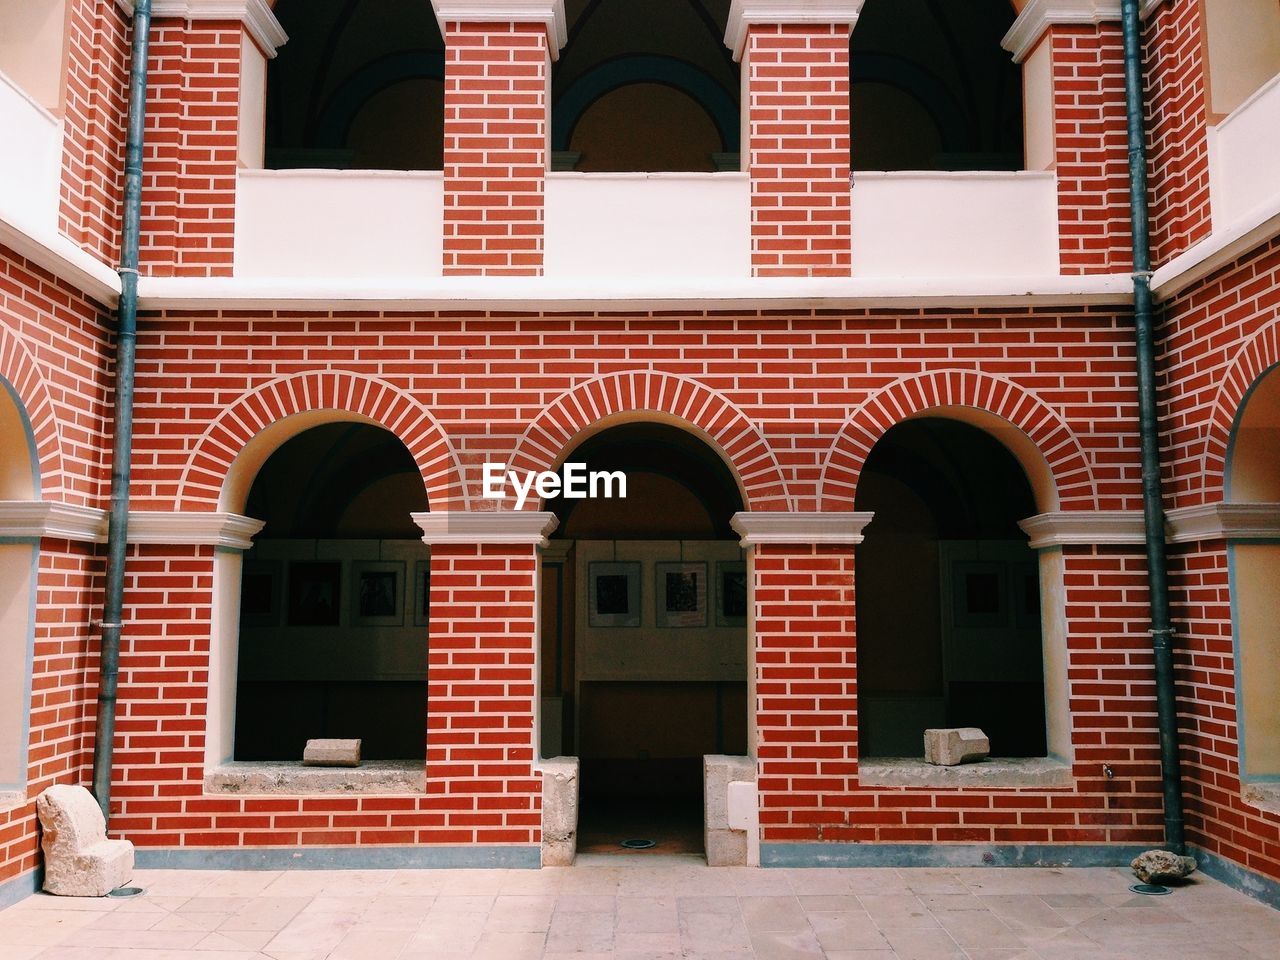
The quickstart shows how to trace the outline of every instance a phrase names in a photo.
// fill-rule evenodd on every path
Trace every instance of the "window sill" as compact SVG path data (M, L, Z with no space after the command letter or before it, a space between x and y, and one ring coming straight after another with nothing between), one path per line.
M946 788L1059 788L1072 786L1074 781L1071 764L1054 758L992 758L982 761L954 766L937 766L915 758L878 758L859 761L859 782L863 786L931 787Z
M204 780L205 795L276 796L412 794L425 792L425 761L369 761L358 767L329 767L305 766L300 762L277 761L230 762L207 771Z
M1272 781L1242 782L1242 798L1245 803L1262 811L1274 814L1280 814L1280 782Z
M25 790L4 790L0 792L0 814L4 814L20 808L26 805L27 801L27 795Z

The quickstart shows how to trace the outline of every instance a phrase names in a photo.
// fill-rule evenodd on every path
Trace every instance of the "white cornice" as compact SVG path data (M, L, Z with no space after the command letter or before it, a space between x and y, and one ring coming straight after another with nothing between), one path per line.
M116 0L117 5L128 17L132 17L134 10L134 5L132 0Z
M94 300L108 307L113 307L118 299L120 288L119 276L107 265L52 229L43 230L10 215L7 211L0 209L0 243L42 267Z
M279 47L287 41L288 37L265 0L152 0L151 18L180 18L189 21L240 21L258 46L268 58L274 58Z
M1261 245L1280 233L1280 196L1276 196L1238 219L1219 228L1155 271L1152 280L1153 292L1158 300L1167 300L1178 295L1189 287Z
M410 516L423 532L422 541L430 545L441 544L533 544L546 547L548 535L558 526L558 518L551 512L512 511L474 512L470 511L417 512Z
M552 59L558 59L558 53L567 41L567 25L563 0L431 0L438 22L489 23L537 23L545 25L550 41Z
M844 25L851 31L859 16L865 0L732 0L724 41L731 51L735 61L742 59L750 25L813 24Z
M1280 540L1280 503L1216 503L1169 510L1166 515L1169 541L1176 543L1223 539L1236 541L1245 540Z
M1034 549L1058 547L1069 545L1123 545L1140 544L1145 541L1145 527L1142 513L1137 511L1074 511L1041 514L1019 522L1019 526L1029 537L1029 546Z
M101 543L106 541L107 515L105 511L95 508L73 505L55 501L0 501L0 537L41 539L45 538L64 539L81 542Z
M128 525L128 542L136 544L184 545L201 545L243 550L252 547L252 538L265 526L263 521L231 513L130 511Z
M1015 62L1020 63L1029 55L1051 25L1060 24L1095 24L1106 21L1119 21L1121 17L1121 3L1117 0L1030 0L1015 20L1002 42L1002 46L1012 54Z
M863 542L863 531L875 515L870 512L738 512L731 518L731 528L741 536L741 546L777 544L810 544L855 545Z

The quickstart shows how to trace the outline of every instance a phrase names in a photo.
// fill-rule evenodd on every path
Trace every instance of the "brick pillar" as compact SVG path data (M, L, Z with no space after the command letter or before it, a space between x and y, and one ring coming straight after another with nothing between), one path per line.
M737 0L732 7L726 41L742 64L744 145L751 182L752 269L755 276L849 276L851 271L849 69L849 36L863 0L817 0L795 10L759 0Z
M232 275L237 174L240 157L240 135L242 63L248 56L271 57L286 38L263 0L244 0L240 7L186 0L154 0L143 185L141 271L154 276L227 276Z
M445 827L429 836L434 843L536 844L541 842L541 779L534 766L539 748L535 738L537 707L537 549L556 522L552 514L528 512L495 514L435 513L415 515L431 548L431 568L427 724L427 809L445 815Z
M762 842L767 843L851 839L849 809L856 806L858 742L856 649L854 613L854 548L872 515L864 513L739 513L732 523L747 548L753 587L753 751L757 759Z
M543 270L544 188L548 163L550 63L565 40L563 0L543 0L519 6L519 19L512 19L512 4L505 5L500 15L487 0L433 0L446 48L444 120L444 201L443 274L448 275L541 275Z

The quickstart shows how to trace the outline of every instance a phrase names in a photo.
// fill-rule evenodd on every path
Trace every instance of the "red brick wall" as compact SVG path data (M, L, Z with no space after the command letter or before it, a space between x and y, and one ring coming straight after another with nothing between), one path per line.
M549 112L548 96L550 59L546 27L538 24L481 24L448 22L442 25L446 48L444 120L444 211L443 270L446 275L541 275L543 263L543 215Z
M747 150L751 184L752 268L756 276L848 276L851 271L849 81L848 27L844 25L750 25L743 59L747 88L743 108L749 110Z
M73 241L110 264L117 263L119 251L129 59L130 23L114 0L68 0L68 55L65 103L64 150L58 228Z
M1147 22L1144 38L1148 105L1149 192L1153 262L1158 267L1210 233L1212 228L1210 207L1205 84L1206 67L1199 0L1174 0L1161 4Z
M1132 268L1128 173L1128 158L1122 34L1118 24L1106 23L1097 25L1054 25L1050 30L1054 102L1055 162L1058 184L1061 262L1063 274L1111 273Z

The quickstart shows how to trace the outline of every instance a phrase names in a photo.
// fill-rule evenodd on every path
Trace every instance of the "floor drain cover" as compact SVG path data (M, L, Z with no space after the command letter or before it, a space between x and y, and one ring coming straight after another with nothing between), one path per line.
M656 841L649 839L628 839L621 841L620 845L625 848L630 849L648 849L657 846Z
M144 888L133 886L127 886L114 889L108 892L107 896L111 898L130 898L139 896L143 894Z
M1172 891L1168 888L1160 885L1142 883L1132 885L1129 889L1133 892L1144 895L1153 896L1169 895Z

